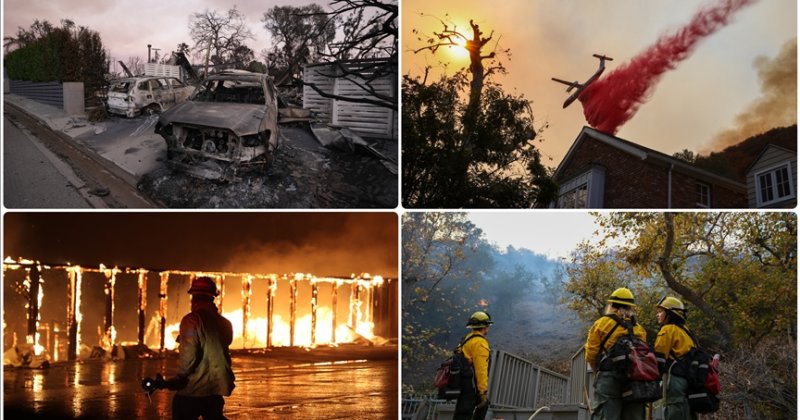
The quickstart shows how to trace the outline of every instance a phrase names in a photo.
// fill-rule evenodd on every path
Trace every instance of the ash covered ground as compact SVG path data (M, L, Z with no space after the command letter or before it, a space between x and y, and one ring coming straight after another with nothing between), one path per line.
M176 208L393 208L397 207L398 187L398 177L395 171L388 169L381 160L365 152L352 152L328 149L319 144L308 127L285 127L281 126L282 143L276 153L272 166L267 173L259 172L241 173L239 181L225 182L199 179L178 171L173 171L163 164L141 177L138 186L139 190L165 207ZM397 143L393 140L366 139L376 149L391 160L397 161Z

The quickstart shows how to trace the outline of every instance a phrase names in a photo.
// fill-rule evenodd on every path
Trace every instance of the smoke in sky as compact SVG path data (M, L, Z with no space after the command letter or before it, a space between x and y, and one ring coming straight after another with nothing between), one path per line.
M758 72L761 87L762 95L737 116L733 127L718 134L713 140L709 151L718 151L751 137L765 132L773 128L797 124L797 38L793 38L785 43L776 57L772 59L763 56L756 59L754 65Z
M689 57L699 41L727 25L735 12L758 0L722 0L713 6L701 9L694 15L689 23L676 32L662 35L655 44L647 48L629 61L587 87L579 98L583 105L585 118L592 127L610 134L615 134L621 126L633 117L641 105L648 100L660 78L666 72L675 68L682 61Z

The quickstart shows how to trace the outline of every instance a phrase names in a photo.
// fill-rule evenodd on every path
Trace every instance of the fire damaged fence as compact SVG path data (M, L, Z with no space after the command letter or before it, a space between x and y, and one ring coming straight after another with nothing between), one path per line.
M234 331L233 348L254 349L280 347L313 347L321 345L335 345L363 340L368 342L396 338L397 324L397 282L368 274L353 275L349 278L317 277L310 274L264 274L128 268L91 267L47 264L26 260L14 261L7 258L3 264L5 288L16 285L14 291L5 290L4 332L6 343L17 343L19 335L25 335L25 343L35 347L37 354L47 352L53 361L77 359L81 353L99 348L107 351L118 345L143 346L161 351L174 348L180 320L190 309L190 299L186 293L192 280L201 276L214 278L220 293L215 302L223 315L232 322ZM18 312L8 309L22 304L27 308L24 319L11 319ZM25 325L24 333L19 327Z

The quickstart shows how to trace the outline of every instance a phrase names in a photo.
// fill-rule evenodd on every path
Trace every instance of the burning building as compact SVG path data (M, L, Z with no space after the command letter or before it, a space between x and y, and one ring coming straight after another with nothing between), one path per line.
M7 258L3 263L5 291L4 332L6 345L27 344L34 347L36 355L54 361L87 357L93 353L110 354L122 345L162 352L175 349L180 320L190 309L190 300L186 292L192 279L201 275L213 278L221 292L216 301L221 313L232 322L234 329L233 349L272 349L278 347L299 347L311 349L323 346L335 347L345 343L362 342L369 345L396 339L398 330L397 281L366 273L344 277L323 277L302 273L281 274L269 273L219 272L99 266L93 267L68 264L48 264L30 260Z

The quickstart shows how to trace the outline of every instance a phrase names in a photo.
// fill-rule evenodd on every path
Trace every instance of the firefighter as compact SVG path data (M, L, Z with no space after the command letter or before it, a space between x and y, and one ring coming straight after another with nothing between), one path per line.
M608 298L604 316L595 321L589 330L585 347L585 357L594 373L594 399L591 404L592 420L645 420L645 403L624 402L622 398L623 387L627 381L626 373L615 368L610 357L606 357L619 338L628 334L627 328L616 320L615 317L632 326L634 336L646 341L646 332L643 327L637 324L634 316L636 307L633 293L628 288L617 288Z
M156 388L166 388L177 391L173 399L172 420L197 420L201 415L204 420L223 419L224 396L230 396L235 385L229 349L233 336L232 324L218 312L214 299L218 294L215 282L209 277L199 277L194 279L188 292L191 296L191 312L183 317L180 323L178 342L180 346L179 364L176 376L167 380L157 379Z
M493 322L490 315L484 311L477 311L471 315L466 325L471 331L464 338L458 348L463 354L472 367L474 372L473 379L462 386L462 391L457 400L453 420L483 420L487 414L489 406L488 391L488 377L490 353L490 349L487 337L489 327ZM468 340L473 335L478 337Z
M685 329L686 315L686 310L682 302L675 297L667 296L658 303L656 316L660 329L655 340L654 348L663 372L663 384L665 403L665 420L696 420L697 416L690 409L687 395L689 384L686 378L687 368L678 360L689 352L694 345L691 337Z

